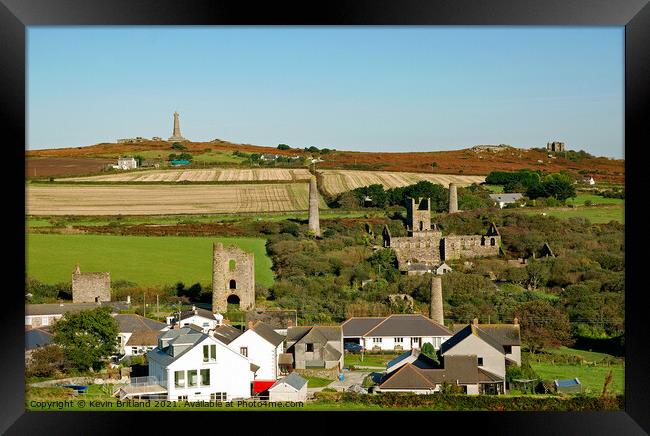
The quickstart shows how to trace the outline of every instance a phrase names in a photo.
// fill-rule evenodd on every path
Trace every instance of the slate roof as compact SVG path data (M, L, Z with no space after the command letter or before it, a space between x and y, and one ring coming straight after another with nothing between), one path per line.
M196 308L195 310L190 309L186 310L182 310L181 313L180 319L181 321L196 315L199 316L210 319L215 319L214 315L215 314L210 311L205 309L200 308Z
M290 342L300 342L321 343L330 341L339 340L342 338L342 330L340 326L302 326L298 327L289 327L287 330L287 340Z
M479 374L479 382L504 382L503 377L500 376L482 368L478 368Z
M131 332L130 333L146 331L154 331L158 332L162 329L166 327L165 323L160 322L135 314L116 314L114 317L118 323L118 331L121 332Z
M281 353L279 356L278 360L278 364L283 364L287 365L289 364L293 364L293 354L291 353Z
M243 333L243 332L236 328L229 325L222 325L213 330L213 336L222 342L227 345Z
M499 193L497 194L489 194L489 197L494 200L499 202L510 203L514 203L524 197L521 193Z
M421 369L432 369L441 367L438 363L431 358L417 350L413 349L411 351L407 351L396 358L388 362L387 367L387 371L391 371L398 368L393 368L397 365L400 366L407 363L411 364Z
M323 349L323 359L327 361L336 361L340 359L342 355L342 353L338 350L334 348L331 344L326 344Z
M246 322L251 321L256 322L261 321L269 325L275 329L284 329L288 328L289 324L296 325L297 323L297 310L252 310L247 312L246 313Z
M477 336L485 342L505 355L505 351L502 345L490 335L479 328L471 324L470 324L459 330L450 338L441 344L440 351L442 355L471 335Z
M520 326L513 324L479 324L478 328L488 334L503 346L507 345L511 346L521 345Z
M35 315L55 315L64 314L68 312L75 313L85 310L93 310L99 307L103 307L104 306L109 307L116 311L115 306L107 304L102 305L95 303L61 303L55 304L28 304L25 306L26 316Z
M163 366L167 366L177 360L190 350L194 345L208 337L208 335L203 333L197 332L187 327L181 327L183 328L170 330L160 335L159 338L164 339L168 339L168 345L162 349L157 347L147 353L147 358L158 362ZM175 344L178 345L183 344L187 347L172 357L169 353L168 355L169 347Z
M26 331L25 336L25 349L30 350L46 345L50 344L53 335L50 332L43 329L31 329Z
M274 331L273 327L260 321L258 321L251 329L261 337L276 347L284 341L284 337Z
M477 356L448 356L444 358L444 368L419 368L415 365L411 363L407 363L401 368L393 373L388 375L380 385L380 389L433 389L438 385L446 381L453 384L475 384L479 383L479 372Z
M383 321L386 317L352 317L341 324L342 331L344 337L360 337Z
M387 317L379 324L365 333L363 337L393 336L395 337L404 336L427 337L432 336L452 336L452 332L444 326L436 323L430 319L420 314L396 315L395 314Z
M292 371L292 373L285 377L277 380L269 389L269 390L283 383L288 385L292 387L298 391L302 389L302 387L307 384L307 380L296 373Z

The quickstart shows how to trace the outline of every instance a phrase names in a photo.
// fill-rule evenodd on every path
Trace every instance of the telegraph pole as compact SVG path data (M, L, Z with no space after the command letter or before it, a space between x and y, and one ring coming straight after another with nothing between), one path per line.
M160 295L156 294L156 299L157 311L157 316L156 314L157 318L160 314L159 305L159 296Z
M143 316L146 316L146 295L144 291L143 294Z

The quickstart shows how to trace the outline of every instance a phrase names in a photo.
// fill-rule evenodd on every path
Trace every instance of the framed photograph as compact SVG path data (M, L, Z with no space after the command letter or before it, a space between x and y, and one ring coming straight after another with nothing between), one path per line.
M298 433L318 421L344 418L339 426L389 432L403 430L403 421L435 431L441 423L462 419L465 430L509 434L644 434L650 430L643 294L641 278L642 132L647 131L649 10L646 0L611 2L458 1L322 5L317 15L300 5L249 5L226 2L102 2L2 0L0 7L1 98L8 156L24 159L24 184L10 183L11 196L25 214L7 214L7 245L18 250L6 294L5 341L1 430L13 434L65 428L65 433L116 432L119 428L166 429L233 424L247 433L268 431L243 418L247 411Z

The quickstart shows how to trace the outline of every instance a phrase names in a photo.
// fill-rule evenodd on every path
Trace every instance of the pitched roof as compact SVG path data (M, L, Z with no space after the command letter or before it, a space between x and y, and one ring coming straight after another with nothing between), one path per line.
M27 304L25 307L26 315L55 315L64 314L68 312L74 313L86 310L93 310L101 306L96 303L62 303L58 304Z
M221 325L213 330L213 336L225 344L228 344L243 333L238 329L229 325Z
M195 331L187 327L181 327L183 328L169 330L159 335L159 338L168 340L168 345L162 349L157 347L147 353L147 359L156 361L163 366L167 366L177 360L193 348L193 346L209 336L206 334ZM179 352L172 356L168 353L169 347L176 345L185 345L186 347Z
M161 332L156 330L150 330L146 331L137 331L132 334L125 345L130 346L144 345L149 346L156 346L158 342L158 337Z
M269 389L269 390L281 384L286 384L292 387L298 391L307 384L307 380L296 373L292 371L292 373L285 377L277 380Z
M340 359L342 355L341 351L338 350L334 348L331 344L327 343L323 348L323 352L322 355L324 360L329 361L336 361Z
M285 365L289 364L293 364L293 354L291 353L281 353L279 356L278 360L278 364L285 364Z
M420 314L396 315L394 314L387 317L379 324L365 333L363 337L392 336L417 336L421 337L436 336L452 336L452 332L445 327Z
M342 331L344 337L360 337L383 321L386 317L352 317L341 324Z
M268 342L277 347L281 343L284 341L284 337L274 331L273 327L259 320L251 329L252 330Z
M286 329L290 323L295 326L297 323L297 310L262 310L257 309L246 312L246 322L251 321L256 322L261 320L275 329Z
M401 368L387 377L380 385L380 389L434 389L435 385L414 366L410 364L406 364Z
M471 324L470 324L459 330L450 338L441 344L440 351L442 355L471 335L477 336L478 337L491 346L505 355L505 351L502 345L490 335L479 328Z
M497 201L501 201L506 203L510 203L515 202L523 197L524 196L520 193L499 193L495 194L489 194L490 198Z
M504 381L503 377L500 376L489 371L479 367L478 369L479 373L479 382L502 382Z
M121 332L132 332L130 333L145 331L157 331L157 332L166 327L165 323L160 322L135 314L116 314L114 317L118 323L118 331Z
M26 331L25 336L25 349L30 350L46 345L50 344L53 335L49 332L45 330L41 329L31 329Z
M300 342L321 343L330 341L339 340L342 338L342 330L340 326L302 326L298 327L289 327L287 330L287 340L291 342Z
M521 345L520 326L517 324L479 324L478 328L488 334L500 344L506 346Z
M387 367L387 372L390 372L407 363L415 366L421 369L428 369L441 368L438 363L428 356L413 348L411 351L407 351L396 358L388 362Z
M214 317L214 313L208 310L200 308L196 308L194 309L182 310L181 313L180 320L183 320L189 318L193 316L199 316L210 319L217 319Z

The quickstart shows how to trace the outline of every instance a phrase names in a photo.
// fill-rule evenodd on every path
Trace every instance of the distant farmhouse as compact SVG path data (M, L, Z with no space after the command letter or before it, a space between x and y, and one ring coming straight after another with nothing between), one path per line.
M137 168L137 161L132 157L119 157L117 165L113 165L113 168L116 169L124 170L135 169Z
M523 198L523 195L520 193L500 193L496 194L489 194L489 197L494 201L494 205L498 205L500 209L509 204L515 204Z
M500 249L501 237L495 224L491 223L485 235L448 235L444 237L436 225L431 226L430 198L424 198L414 199L409 197L407 204L407 227L408 237L392 237L388 226L384 226L382 234L384 247L393 249L397 258L399 270L409 274L423 274L435 270L437 274L447 272L448 268L438 268L447 260L453 259L498 256ZM450 203L450 212L458 208Z

